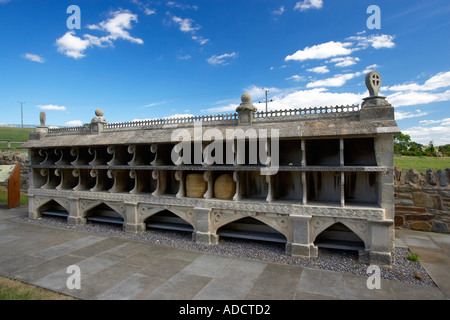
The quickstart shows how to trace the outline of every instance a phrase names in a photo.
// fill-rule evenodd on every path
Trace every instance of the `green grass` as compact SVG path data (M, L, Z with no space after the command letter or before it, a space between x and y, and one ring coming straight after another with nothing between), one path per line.
M0 203L8 203L8 192L6 187L0 186ZM28 205L28 197L26 194L22 193L20 195L20 205Z
M433 168L435 172L440 169L445 170L443 169L450 168L450 157L441 157L441 158L421 156L394 156L394 166L401 167L403 171L408 171L413 168L420 172L424 172L430 168Z
M18 128L4 127L0 127L0 140L25 140L25 141L29 140L29 137L30 133L35 129L31 128ZM7 150L5 149L1 149L7 147L7 142L0 142L0 150ZM11 147L17 147L21 145L21 143L11 143ZM18 149L14 149L10 151L15 151L26 152L26 150Z
M410 253L408 253L408 255L407 259L414 262L417 262L419 259L420 258L418 254Z
M31 285L23 283L22 282L4 277L0 277L0 300L77 300L71 297L48 290Z

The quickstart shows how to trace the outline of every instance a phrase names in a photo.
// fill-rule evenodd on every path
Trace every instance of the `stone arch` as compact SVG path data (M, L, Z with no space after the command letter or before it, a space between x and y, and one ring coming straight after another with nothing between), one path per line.
M186 222L192 226L195 231L196 228L196 220L194 211L192 209L183 207L184 208L180 208L169 206L160 207L162 206L140 205L138 209L139 217L139 223L143 223L151 217L166 210L172 213L179 218Z
M286 238L286 242L292 242L292 232L291 227L289 224L289 218L284 216L279 216L275 214L270 216L263 214L249 214L244 212L240 213L233 212L231 213L224 210L213 210L212 215L212 220L210 232L216 235L220 228L237 221L242 219L249 218L254 219L273 229Z
M53 198L50 197L46 198L36 198L35 200L36 208L36 212L40 214L42 210L43 206L44 207L53 201L58 204L70 215L70 205L68 200L63 198Z
M369 248L368 224L367 221L351 221L347 219L332 218L326 217L313 217L311 221L311 243L315 243L318 236L331 227L340 224L344 226L350 230L353 234L357 236L362 243L363 243L365 248Z
M126 218L125 214L126 210L126 208L124 204L120 202L100 201L91 201L86 205L85 205L83 209L82 216L84 218L88 218L91 211L96 208L100 206L104 205L110 209L121 217L125 223ZM81 202L79 207L83 207L83 202Z

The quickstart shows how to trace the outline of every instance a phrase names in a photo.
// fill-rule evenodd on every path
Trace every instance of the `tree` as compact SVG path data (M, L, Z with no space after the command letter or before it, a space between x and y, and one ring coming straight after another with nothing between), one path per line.
M409 135L406 135L402 133L400 133L394 135L394 153L401 154L407 151L408 151L411 141L411 139Z

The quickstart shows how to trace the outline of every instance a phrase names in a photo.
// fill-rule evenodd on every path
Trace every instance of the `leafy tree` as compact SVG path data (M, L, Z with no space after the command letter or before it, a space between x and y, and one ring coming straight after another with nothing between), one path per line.
M394 153L397 153L402 154L409 149L409 144L411 143L411 139L409 135L406 135L402 133L400 133L394 135Z

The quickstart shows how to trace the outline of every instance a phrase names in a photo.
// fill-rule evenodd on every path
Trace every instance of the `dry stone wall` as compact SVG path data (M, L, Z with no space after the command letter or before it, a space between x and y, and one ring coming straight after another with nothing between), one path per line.
M445 233L450 233L450 168L436 171L429 169L425 172L418 172L415 168L405 172L400 168L395 168L394 182L395 190L394 196L395 210L395 227L424 231L429 231Z

